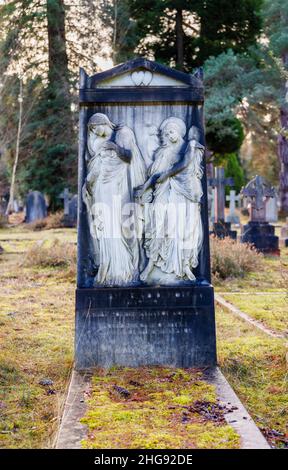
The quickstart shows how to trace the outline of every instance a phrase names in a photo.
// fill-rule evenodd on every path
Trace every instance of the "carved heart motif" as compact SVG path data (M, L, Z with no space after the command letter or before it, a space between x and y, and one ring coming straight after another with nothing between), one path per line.
M135 86L149 86L149 85L151 82L153 77L152 73L148 70L138 70L140 71L135 71L131 73L131 79Z

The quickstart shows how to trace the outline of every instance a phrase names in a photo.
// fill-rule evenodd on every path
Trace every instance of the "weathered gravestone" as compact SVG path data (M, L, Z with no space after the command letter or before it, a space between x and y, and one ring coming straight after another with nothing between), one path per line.
M236 195L236 191L234 190L230 190L230 193L227 197L226 195L226 200L229 201L229 213L227 217L227 222L233 223L234 224L238 224L240 223L240 219L238 215L236 213L236 206L237 202L239 207L240 202L240 194Z
M164 364L184 367L215 365L216 351L213 288L210 283L210 267L206 177L204 159L203 98L203 83L200 77L176 71L145 59L137 59L90 77L81 69L80 80L79 205L78 254L78 270L76 300L76 331L75 346L76 368L80 369L98 365L103 366L120 365L131 366ZM151 123L157 130L151 134Z
M64 190L60 193L59 198L63 200L64 206L64 218L69 216L69 201L70 193L68 188L64 188Z
M278 210L279 212L278 203L278 196L276 192L275 193L275 197L271 198L268 199L266 203L266 220L267 222L274 223L278 222Z
M64 208L63 225L66 227L75 227L77 224L77 215L78 199L77 195L72 195L74 196L70 199L71 194L70 193L68 188L65 188L59 196L59 198L63 199L64 203Z
M69 202L69 207L68 222L71 228L77 226L77 219L78 201L78 197L76 193L71 199Z
M0 215L5 216L8 204L9 197L9 193L8 195L0 195Z
M215 192L215 188L213 188L210 186L209 185L207 189L208 201L208 210L209 222L212 226L214 224L215 220L215 198L216 200Z
M248 198L250 201L250 220L248 224L243 227L243 232L241 238L241 242L246 243L250 243L254 245L256 249L264 253L278 255L280 254L279 247L279 238L275 234L275 227L269 224L266 217L266 209L267 199L275 197L275 188L270 185L263 177L257 175L240 191L244 198Z
M234 182L233 178L225 178L225 169L221 167L215 167L215 175L213 178L209 178L208 182L210 186L215 189L215 220L213 224L213 228L212 233L216 236L220 238L229 237L233 239L237 239L237 232L232 230L231 229L231 222L225 222L225 185L233 186Z
M47 209L45 199L42 193L38 191L30 191L27 196L26 199L26 212L25 221L26 223L30 223L44 218L47 217Z

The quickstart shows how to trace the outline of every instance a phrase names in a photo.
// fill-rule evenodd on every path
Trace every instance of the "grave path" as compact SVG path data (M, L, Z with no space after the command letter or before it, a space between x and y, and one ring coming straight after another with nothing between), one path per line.
M266 334L274 338L279 338L286 339L286 336L283 334L277 333L271 329L263 325L260 321L256 320L248 315L248 314L244 312L223 298L219 293L215 293L215 302L222 307L229 310L229 311L245 320L247 322L264 332ZM262 292L261 295L263 295ZM283 296L283 291L282 294Z

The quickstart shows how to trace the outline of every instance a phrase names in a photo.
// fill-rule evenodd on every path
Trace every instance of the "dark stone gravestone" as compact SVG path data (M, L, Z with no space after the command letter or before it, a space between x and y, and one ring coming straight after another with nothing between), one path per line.
M233 186L234 182L233 178L225 178L225 169L221 167L215 167L215 176L208 179L208 184L214 188L215 188L215 213L212 233L219 238L229 237L233 239L237 239L237 231L231 230L231 222L225 222L225 185Z
M203 104L204 96L201 74L193 75L182 73L142 58L131 61L90 77L81 69L80 76L79 177L78 267L77 272L75 356L76 368L83 369L95 366L111 366L170 365L183 367L216 365L216 349L213 289L211 285L207 199L207 186L204 150Z
M30 223L40 219L44 219L47 215L47 209L45 199L42 193L38 191L30 191L27 196L26 201L26 212L25 221L26 223Z
M0 214L1 216L5 216L6 214L8 203L9 197L9 193L8 195L4 194L6 195L0 195Z
M68 222L72 228L77 226L77 219L78 201L78 197L75 193L69 202L69 207Z
M257 250L266 254L280 255L279 244L279 238L275 234L275 227L269 224L266 217L266 205L269 198L275 197L275 188L270 185L263 177L256 175L241 191L242 197L250 199L250 221L243 228L243 233L241 237L241 243L250 243L254 245Z
M59 196L60 199L63 199L64 207L64 218L69 216L69 201L70 193L68 188L64 188L64 189Z
M68 188L65 188L59 196L59 198L63 199L64 203L64 210L63 223L64 227L76 227L77 225L77 215L78 199L77 195L73 195L73 196L70 200L70 193Z

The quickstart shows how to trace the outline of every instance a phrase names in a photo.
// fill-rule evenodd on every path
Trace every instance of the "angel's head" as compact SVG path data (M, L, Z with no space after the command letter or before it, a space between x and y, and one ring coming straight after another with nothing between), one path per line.
M100 113L96 113L90 117L88 124L88 131L94 134L98 137L106 139L110 139L115 128L115 126L109 119L105 114Z
M184 137L186 133L186 126L183 120L175 117L171 117L165 120L164 120L160 127L161 138L163 145L171 145L183 142Z

